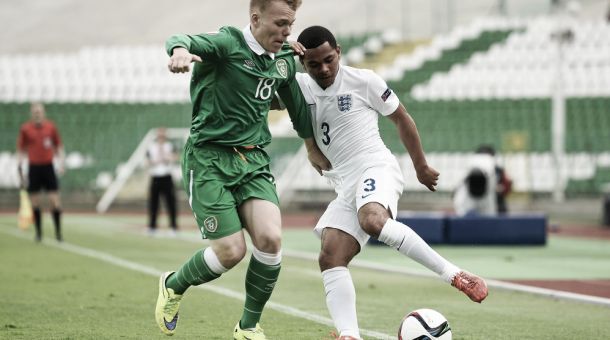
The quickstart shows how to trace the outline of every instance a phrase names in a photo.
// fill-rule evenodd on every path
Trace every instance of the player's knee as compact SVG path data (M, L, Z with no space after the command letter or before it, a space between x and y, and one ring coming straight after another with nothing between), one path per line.
M360 225L365 232L371 236L377 238L379 235L388 217L387 213L383 210L374 209L363 212L359 212L358 217Z
M260 250L266 253L273 253L271 254L278 253L281 249L281 233L268 233L257 238L257 242L256 247Z
M245 256L245 252L241 253L232 253L220 260L221 264L228 269L232 268L233 267L239 263L244 257Z
M325 270L341 266L346 266L350 263L347 259L337 256L336 254L328 251L329 250L321 249L318 259L319 266L321 271L325 271Z
M321 271L325 271L326 270L334 267L332 264L331 257L329 253L322 250L319 255L318 260L319 266Z
M229 269L233 267L239 263L245 256L246 252L246 248L245 244L235 244L223 247L219 252L215 250L218 258L220 262L225 268Z

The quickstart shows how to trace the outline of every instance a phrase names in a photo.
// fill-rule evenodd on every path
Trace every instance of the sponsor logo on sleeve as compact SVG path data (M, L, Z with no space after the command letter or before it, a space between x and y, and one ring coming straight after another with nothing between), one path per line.
M389 88L387 88L381 96L381 98L385 103L391 94L392 94L392 90Z

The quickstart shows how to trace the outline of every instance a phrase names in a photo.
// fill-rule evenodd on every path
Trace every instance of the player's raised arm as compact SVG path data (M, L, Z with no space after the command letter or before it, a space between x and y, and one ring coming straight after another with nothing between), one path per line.
M176 73L184 73L189 72L190 68L190 64L193 62L202 62L201 57L190 53L186 48L182 47L173 48L172 53L168 62L168 68L171 72Z
M201 62L205 59L211 61L218 60L224 58L227 44L231 44L230 39L227 35L219 32L211 32L196 35L178 34L169 37L165 44L166 51L170 58L168 65L169 70L174 73L184 73L189 71L191 62Z
M440 173L428 165L425 156L417 128L415 122L401 103L396 110L392 114L388 116L397 127L401 141L408 151L416 171L419 182L426 186L431 191L436 191L436 187Z

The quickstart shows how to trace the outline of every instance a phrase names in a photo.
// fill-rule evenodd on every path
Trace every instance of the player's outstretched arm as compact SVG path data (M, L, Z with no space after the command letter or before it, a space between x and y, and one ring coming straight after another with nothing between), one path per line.
M401 141L408 151L416 171L419 182L426 186L431 191L436 191L436 187L439 175L438 171L428 165L425 156L418 131L415 123L402 104L400 104L394 113L388 116L397 127Z
M172 54L168 62L168 69L173 73L184 73L189 72L190 68L190 64L193 62L202 62L201 57L190 53L186 48L182 47L177 47L172 50Z

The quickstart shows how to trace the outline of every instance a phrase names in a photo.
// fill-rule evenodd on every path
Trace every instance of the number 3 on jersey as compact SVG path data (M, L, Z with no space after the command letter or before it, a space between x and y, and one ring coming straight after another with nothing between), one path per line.
M376 190L375 179L371 178L366 178L368 179L365 179L363 183L364 183L365 187L363 188L364 192L361 197L363 199L364 199L374 194L372 192Z
M322 132L323 136L322 141L324 145L329 145L330 141L331 141L329 133L330 127L328 123L327 122L323 122L321 125Z
M364 191L367 192L371 192L375 190L376 188L375 183L375 179L371 178L367 178L369 179L364 180L364 183L367 187L364 188Z
M259 78L259 82L256 89L255 98L259 98L263 100L268 100L272 94L273 92L273 86L275 82L275 79L269 78Z

